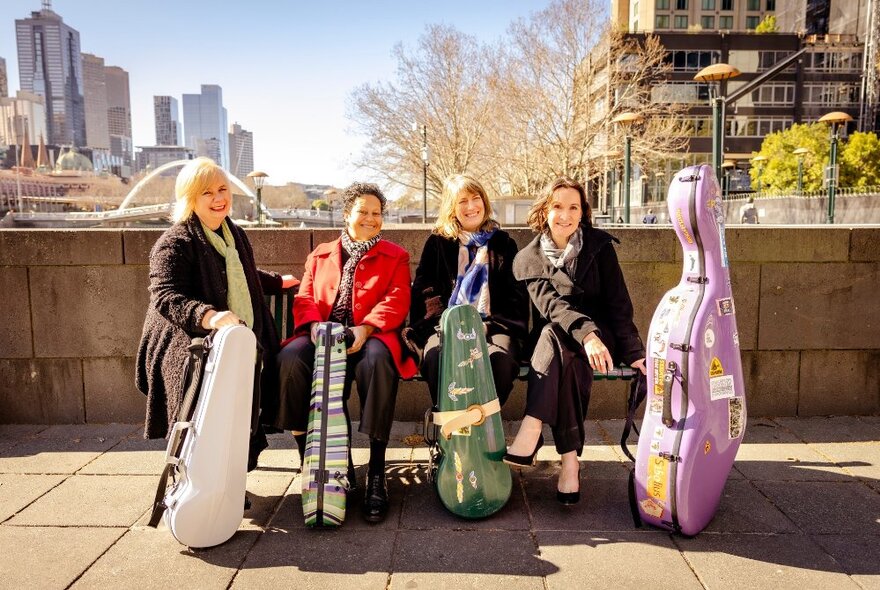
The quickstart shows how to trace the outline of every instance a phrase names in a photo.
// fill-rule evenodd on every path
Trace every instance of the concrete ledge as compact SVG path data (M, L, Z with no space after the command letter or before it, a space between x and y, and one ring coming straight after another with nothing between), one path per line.
M876 414L880 409L880 351L849 351L803 351L801 355L798 416L846 415L857 415Z
M0 265L19 266L53 265L121 264L123 260L122 251L122 241L119 230L78 230L30 229L26 230L4 229L0 231Z
M732 267L741 262L846 262L849 258L851 228L799 226L796 231L786 227L739 227L727 228L725 232L729 259Z
M145 419L146 397L137 390L135 383L135 359L131 357L113 357L111 358L88 358L83 360L83 381L86 422L91 423L125 423L140 422Z
M36 424L81 423L85 421L83 398L83 385L81 364L78 359L26 360L10 360L0 359L0 409L0 420L4 423L29 423Z
M869 228L853 228L852 232L850 248L850 259L853 261L865 262L872 261L880 261L880 227L873 227Z
M742 365L748 412L750 416L761 416L768 417L797 415L799 392L799 373L800 353L796 351L747 351L742 353Z
M28 283L28 269L24 267L0 267L0 291L3 295L4 303L4 309L2 325L0 329L0 349L2 357L11 358L29 358L33 356L33 342L31 330L31 313Z

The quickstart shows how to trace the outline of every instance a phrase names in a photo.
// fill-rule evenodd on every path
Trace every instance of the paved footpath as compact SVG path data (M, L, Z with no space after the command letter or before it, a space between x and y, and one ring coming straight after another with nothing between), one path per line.
M308 588L384 589L473 588L535 589L578 588L782 588L811 589L880 588L880 417L836 417L832 418L751 420L716 518L700 536L689 539L655 530L633 528L628 506L626 480L630 468L616 444L622 421L588 422L589 441L583 455L582 502L570 508L557 504L554 494L559 457L551 447L541 450L539 466L516 475L512 499L500 513L485 521L464 521L446 513L425 478L426 451L414 435L420 427L413 423L397 424L387 456L392 508L386 521L375 526L363 522L357 507L362 493L355 492L347 523L337 531L306 530L302 522L298 463L290 435L275 435L247 483L252 505L235 537L218 548L193 552L179 545L162 525L156 531L145 526L164 452L164 441L142 441L139 425L0 426L0 588L135 588L139 589ZM362 483L368 452L366 440L355 439L355 460Z

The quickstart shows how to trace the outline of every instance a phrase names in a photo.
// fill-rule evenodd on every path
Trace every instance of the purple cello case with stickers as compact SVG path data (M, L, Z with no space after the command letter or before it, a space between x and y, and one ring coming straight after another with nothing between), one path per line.
M723 489L744 433L746 421L746 406L734 302L730 282L720 190L714 171L709 165L687 167L673 177L668 194L670 220L682 246L683 272L679 284L666 293L654 313L647 339L647 393L644 419L640 433L631 493L641 521L686 535L696 535L711 521L718 507Z

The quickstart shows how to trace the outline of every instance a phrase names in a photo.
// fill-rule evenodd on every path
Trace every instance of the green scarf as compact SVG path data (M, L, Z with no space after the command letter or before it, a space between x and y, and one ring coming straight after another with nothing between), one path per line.
M225 219L221 225L223 238L219 236L202 223L202 228L212 246L225 258L227 275L227 303L230 311L236 314L249 328L253 328L254 316L251 297L242 264L235 246L234 239Z

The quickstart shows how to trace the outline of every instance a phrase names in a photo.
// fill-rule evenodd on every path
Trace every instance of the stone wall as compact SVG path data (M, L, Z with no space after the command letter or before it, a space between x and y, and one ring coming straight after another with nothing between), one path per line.
M133 422L143 420L144 398L134 387L134 359L148 297L148 254L161 230L0 230L0 291L3 295L3 320L0 324L0 423L84 423ZM823 227L765 228L761 226L729 228L727 238L750 415L757 416L799 416L841 414L877 414L880 410L880 227ZM622 242L617 249L635 306L637 324L644 335L657 302L680 278L681 254L677 239L669 226L612 229ZM312 245L334 238L339 230L248 230L260 267L299 274ZM589 415L599 418L623 416L626 384L601 382L595 385ZM429 402L424 383L404 383L399 390L397 419L419 420ZM385 231L385 236L411 251L414 270L426 233L425 229ZM506 418L521 418L525 385L519 382L503 413ZM511 230L522 246L532 237L528 230Z

